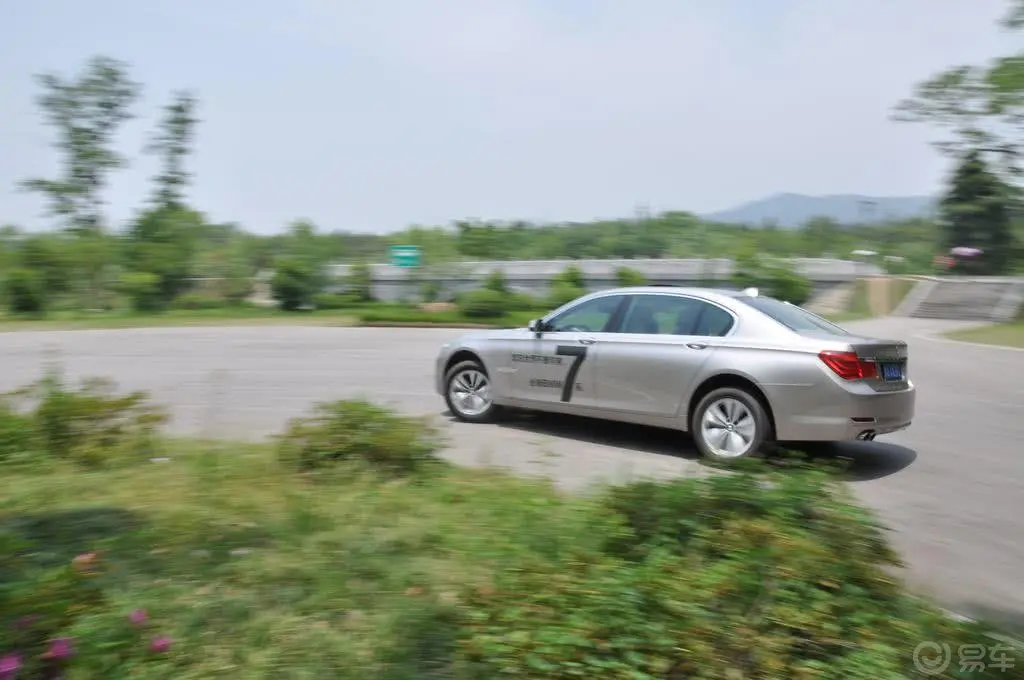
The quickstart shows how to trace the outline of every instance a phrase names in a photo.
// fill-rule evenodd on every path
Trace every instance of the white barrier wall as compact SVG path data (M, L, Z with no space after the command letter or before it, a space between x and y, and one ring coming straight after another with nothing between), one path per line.
M649 283L715 287L729 286L734 263L727 259L702 260L692 259L577 260L561 259L530 261L480 261L449 263L412 269L383 264L370 265L374 297L386 301L417 299L425 282L434 282L446 296L478 287L487 276L496 270L501 270L510 288L535 295L542 295L548 291L551 279L571 265L580 269L590 290L606 289L617 285L615 273L620 267L627 267L641 273ZM794 269L814 282L816 292L864 276L884 274L880 268L871 264L845 260L801 258L791 260ZM332 265L327 269L330 277L340 279L349 273L351 265Z

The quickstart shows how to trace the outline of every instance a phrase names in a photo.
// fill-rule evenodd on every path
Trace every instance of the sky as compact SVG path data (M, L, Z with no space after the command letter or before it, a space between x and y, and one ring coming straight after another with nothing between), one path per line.
M294 219L310 219L325 231L390 232L412 224L441 225L460 219L563 221L626 216L640 204L653 210L717 211L779 192L889 196L935 194L948 169L931 145L939 131L890 120L892 108L920 80L952 64L980 62L1016 47L996 23L1007 7L1003 0L208 0L0 0L0 107L0 222L36 229L52 226L41 199L15 189L19 179L57 174L59 158L33 100L39 91L32 75L47 71L72 76L96 53L125 61L144 90L117 142L132 163L112 176L106 196L114 225L131 218L147 199L156 162L140 151L173 90L191 89L201 100L190 202L216 221L232 221L260 234L280 231Z

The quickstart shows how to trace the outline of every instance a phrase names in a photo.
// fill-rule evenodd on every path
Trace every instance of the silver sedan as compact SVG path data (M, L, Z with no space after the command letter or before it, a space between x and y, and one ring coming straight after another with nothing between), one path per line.
M699 451L708 458L731 459L754 455L771 442L828 442L854 439L867 440L908 427L914 416L916 390L908 375L908 345L903 341L860 337L804 309L748 290L740 292L677 287L634 287L608 290L580 297L522 328L473 332L443 346L436 360L436 387L456 419L488 423L507 407L586 416L690 432Z

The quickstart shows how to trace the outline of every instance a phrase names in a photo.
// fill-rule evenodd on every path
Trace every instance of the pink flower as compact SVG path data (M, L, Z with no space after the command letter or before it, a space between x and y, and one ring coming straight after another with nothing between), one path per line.
M48 649L44 654L42 658L58 660L64 660L73 656L74 652L72 644L72 639L68 637L62 637L52 640Z
M150 642L150 651L159 654L165 653L170 649L172 641L168 636L159 636Z
M0 680L14 680L16 674L21 667L21 657L17 654L13 653L0 657Z
M147 621L148 617L146 610L142 609L135 609L129 616L129 620L132 624L137 626L141 625Z

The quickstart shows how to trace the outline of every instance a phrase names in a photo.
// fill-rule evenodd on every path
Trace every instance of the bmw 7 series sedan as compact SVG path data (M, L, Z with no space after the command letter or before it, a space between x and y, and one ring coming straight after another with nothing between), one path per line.
M585 295L520 328L471 332L442 347L435 363L436 389L457 419L470 422L490 422L507 408L570 414L635 424L670 428L689 433L702 456L714 459L734 459L754 455L775 442L828 442L870 439L909 427L914 415L916 390L908 375L908 347L904 341L861 337L796 305L760 295L756 289L740 291L659 286L612 289Z

